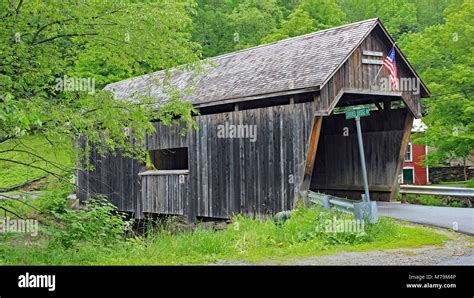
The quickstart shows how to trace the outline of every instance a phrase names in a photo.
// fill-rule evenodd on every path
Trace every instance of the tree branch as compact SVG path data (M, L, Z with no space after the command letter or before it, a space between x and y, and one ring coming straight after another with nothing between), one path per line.
M23 217L22 217L16 213L2 206L0 206L0 209L5 210L5 211L10 213L16 216L21 219L23 219Z
M0 193L0 197L2 197L10 200L14 200L19 202L37 211L39 211L39 209L34 206L27 203L18 198L15 198L7 195L1 194Z
M61 165L51 161L37 154L26 150L18 149L9 149L5 150L1 150L0 153L0 154L3 153L12 152L25 153L29 155L31 155L42 160L43 161L47 164L49 164L60 170L65 171L66 171L66 169L62 167L61 166Z
M59 38L70 37L89 36L96 36L99 34L97 33L73 33L69 34L60 34L50 38L36 42L37 43L32 44L33 46L38 45L44 43L46 43Z

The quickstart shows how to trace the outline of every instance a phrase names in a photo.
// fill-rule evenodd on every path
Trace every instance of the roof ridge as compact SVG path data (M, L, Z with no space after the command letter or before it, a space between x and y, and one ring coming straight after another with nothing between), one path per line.
M354 25L362 23L374 21L379 19L378 17L374 18L363 20L356 22L342 25L321 30L308 33L301 35L296 36L268 43L259 45L252 47L239 50L228 53L223 54L216 56L210 57L202 60L211 60L215 59L229 56L251 50L276 44L299 39L314 35L328 31L339 29L344 27L348 27Z
M355 25L368 22L379 21L379 18L373 18L369 19L363 20L357 22L346 24L317 31L312 32L305 34L296 36L273 42L252 47L232 52L219 55L218 56L210 57L200 60L201 61L212 61L237 54L255 49L288 42L319 34L325 32ZM160 70L138 76L133 77L110 83L105 86L104 89L108 89L123 82L137 79L142 78L150 77L165 71L165 69ZM187 64L184 64L169 68L169 70L177 69L179 67Z

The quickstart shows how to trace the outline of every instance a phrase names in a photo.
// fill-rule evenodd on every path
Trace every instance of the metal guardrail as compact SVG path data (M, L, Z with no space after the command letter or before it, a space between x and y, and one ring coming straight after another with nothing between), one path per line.
M340 212L354 214L355 219L361 220L365 220L369 222L374 223L378 221L377 208L375 202L365 201L365 198L360 201L351 200L343 198L332 196L327 194L308 191L301 194L311 202L322 206L328 210L336 210Z
M308 195L308 200L313 203L320 205L327 209L331 209L335 208L339 211L346 213L353 213L354 208L354 204L360 201L354 201L346 199L336 197L322 193L313 192L309 191L307 195Z
M474 197L474 188L449 187L440 186L410 185L400 185L400 194L410 194L433 195L457 196L465 197Z

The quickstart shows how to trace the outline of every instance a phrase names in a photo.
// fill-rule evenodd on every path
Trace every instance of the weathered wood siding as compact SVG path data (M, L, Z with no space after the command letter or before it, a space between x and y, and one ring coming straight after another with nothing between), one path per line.
M229 218L235 213L242 213L252 215L273 213L292 208L303 175L309 138L313 124L315 106L314 101L291 105L284 105L216 114L204 115L195 117L198 130L190 132L183 138L179 133L183 125L168 127L160 123L154 123L158 131L147 139L146 144L148 150L188 146L189 160L190 205L195 206L196 216L223 218ZM218 138L218 126L227 124L231 125L255 125L257 133L255 143L247 138Z
M339 100L345 104L356 104L350 100L371 102L384 100L384 111L372 112L371 116L361 119L371 195L373 199L389 200L395 193L397 174L400 170L404 152L403 142L407 140L413 115L420 116L420 95L409 91L394 92L380 89L380 81L375 82L375 89L372 84L381 66L380 64L364 64L361 59L374 59L382 61L392 45L380 26L376 26L341 66L324 81L304 91L305 95L315 95L304 102L297 94L288 100L293 88L289 86L279 97L256 99L252 102L236 98L219 106L207 106L204 115L194 117L198 129L181 134L186 127L182 123L171 127L155 122L157 132L146 139L145 148L151 150L188 147L188 174L186 187L177 185L176 177L145 177L145 185L138 176L141 165L137 162L118 155L101 159L94 154L90 157L97 170L78 174L80 199L95 193L105 194L121 210L137 213L158 212L168 214L186 214L188 218L204 217L229 218L235 213L261 215L291 209L300 187L318 190L359 199L362 192L362 183L354 120L346 121L343 115L330 115ZM248 138L221 138L217 136L219 125L255 125L257 134L255 143ZM405 61L397 56L398 74L400 78L415 77ZM409 109L389 110L390 101L402 98ZM364 56L363 51L383 52L384 56L370 57ZM388 71L383 68L378 77L388 78ZM350 132L348 137L343 136L343 127L348 127ZM303 182L305 168L307 177Z
M140 176L141 180L142 192L140 207L140 212L145 213L162 214L183 215L187 215L187 207L189 187L188 175L181 175L171 174L169 175L146 175ZM180 176L182 176L183 181L180 183Z
M79 170L77 173L77 196L80 201L83 201L90 197L96 197L99 195L103 195L121 211L130 212L134 213L138 209L141 195L141 186L138 178L138 174L143 167L142 163L124 156L119 152L115 155L109 155L102 157L92 150L89 163L94 166L94 170L90 171L83 171ZM81 140L80 143L85 141Z
M358 200L363 191L363 186L356 129L354 119L346 120L344 113L323 118L320 141L310 189L333 194L347 196ZM397 175L400 151L408 112L405 108L387 111L371 111L370 117L361 117L361 123L369 187L373 199L389 200L393 186L393 182ZM343 133L346 126L350 135L344 137Z
M367 37L340 68L335 73L321 89L320 106L324 114L328 115L332 110L343 93L349 91L363 94L372 91L377 92L381 90L380 78L389 79L389 72L382 65L374 64L366 64L362 63L362 59L372 59L383 60L391 48L391 44L387 42L386 37L381 34L381 29L376 27ZM415 116L421 117L420 93L416 94L410 91L401 91L404 102L408 105ZM398 74L399 78L414 78L415 76L401 58L397 60ZM363 55L363 51L369 51L384 52L384 57L372 57ZM377 73L382 68L376 80ZM389 93L392 90L384 90Z

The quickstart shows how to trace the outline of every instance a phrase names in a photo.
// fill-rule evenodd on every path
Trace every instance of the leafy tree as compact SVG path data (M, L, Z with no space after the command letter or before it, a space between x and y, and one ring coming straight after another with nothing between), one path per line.
M193 16L193 25L194 23L192 34L194 40L202 45L202 53L204 57L212 57L232 51L236 43L234 40L234 36L235 30L230 16L232 12L238 5L237 1L227 0L214 1L208 0L199 0L196 12Z
M262 39L272 31L277 28L282 18L282 11L275 0L246 0L237 7L233 12L231 16L235 31L234 36L236 43L234 49L241 49L259 45Z
M426 110L426 115L423 119L429 129L423 136L419 136L416 141L425 142L437 148L429 155L428 161L432 163L440 163L448 161L459 160L463 161L474 149L474 87L474 42L472 38L474 25L474 3L468 0L461 3L455 2L446 10L445 23L429 27L419 33L409 35L404 38L400 44L407 55L429 87L432 93L432 97L425 100Z
M143 139L144 134L152 130L150 119L168 120L178 115L189 121L192 109L189 104L183 104L179 99L179 92L172 92L161 113L154 111L148 98L138 98L131 102L119 101L100 91L105 84L115 81L186 63L195 63L199 57L199 47L190 41L192 21L190 15L196 6L193 2L164 0L155 2L90 0L86 1L15 1L0 1L0 87L0 161L34 167L39 167L37 162L29 163L9 158L8 153L17 150L17 144L27 135L42 136L48 140L59 144L70 143L71 137L86 134L90 142L100 144L104 152L119 149L130 154L139 154L139 150L132 146L126 128L134 132L138 143ZM51 163L38 154L34 147L29 152L43 163Z
M289 16L288 20L284 20L281 27L277 29L272 33L263 39L261 43L267 43L276 41L312 32L317 30L313 20L307 12L300 8L298 8Z
M451 0L435 0L437 1L429 0L410 0L410 2L414 4L416 8L417 22L417 30L420 31L427 27L432 26L438 24L442 24L444 21L444 17L443 13L445 9L450 5Z
M315 22L318 29L325 29L340 25L342 25L346 16L344 12L335 0L302 0L299 7L305 11L307 11L311 17Z
M283 13L283 17L286 18L296 9L301 2L301 0L277 0L278 5L281 7Z
M389 1L371 0L338 0L339 5L343 8L350 22L354 22L370 18L380 17L390 34L397 38L405 33L416 31L417 23L417 11L415 6L410 0L393 0Z
M289 15L288 19L283 21L281 27L273 31L272 33L262 40L263 43L275 41L308 33L336 26L343 24L344 13L336 3L335 1L321 0L302 0L297 8Z

